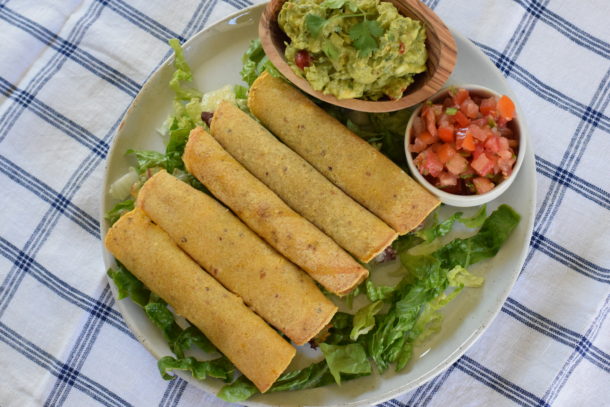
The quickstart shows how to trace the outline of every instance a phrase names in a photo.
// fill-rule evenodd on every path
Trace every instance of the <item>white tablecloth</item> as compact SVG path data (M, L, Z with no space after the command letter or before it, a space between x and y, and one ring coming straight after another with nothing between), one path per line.
M110 293L101 256L98 215L104 160L120 119L150 73L169 54L168 37L186 38L233 11L250 5L250 0L163 1L137 0L0 0L0 364L2 371L0 406L90 406L103 405L224 406L223 402L178 379L167 383L159 377L154 358L131 336ZM559 0L476 0L470 1L430 0L426 1L450 26L474 41L502 71L524 109L535 153L538 189L534 232L523 272L497 318L480 340L446 371L423 386L383 405L388 406L463 406L467 405L592 406L610 405L610 197L610 3L606 0L569 1Z

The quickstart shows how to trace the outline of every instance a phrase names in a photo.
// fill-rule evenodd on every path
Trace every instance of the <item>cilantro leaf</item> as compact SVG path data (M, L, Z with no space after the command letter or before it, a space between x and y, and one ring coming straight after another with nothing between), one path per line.
M339 57L339 51L334 45L332 42L327 40L323 42L322 47L323 52L327 55L330 59L335 60Z
M305 24L308 31L315 37L317 37L325 24L326 24L327 20L320 16L313 14L307 14L305 18Z
M379 38L384 33L384 29L380 26L378 22L374 20L366 20L366 19L361 22L352 26L348 33L353 42L354 46L359 52L359 56L369 56L374 50L378 48L378 44L375 38Z

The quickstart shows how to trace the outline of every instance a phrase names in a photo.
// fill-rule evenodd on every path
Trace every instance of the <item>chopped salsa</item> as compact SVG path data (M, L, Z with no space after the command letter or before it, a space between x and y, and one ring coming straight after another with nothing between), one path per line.
M433 185L449 193L464 195L482 194L489 191L511 175L517 156L519 141L514 120L515 116L515 105L509 97L504 95L500 96L464 89L451 88L446 95L434 103L429 101L422 108L417 116L413 118L409 149L419 172Z

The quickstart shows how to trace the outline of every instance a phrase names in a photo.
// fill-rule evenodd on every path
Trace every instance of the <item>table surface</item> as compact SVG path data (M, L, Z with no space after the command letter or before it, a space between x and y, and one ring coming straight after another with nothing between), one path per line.
M163 1L82 0L0 0L0 319L0 364L3 368L0 405L108 406L229 406L180 379L167 382L159 376L154 358L132 337L116 307L106 279L99 234L100 195L106 155L121 118L146 79L170 53L167 40L174 37L184 41L203 28L233 12L253 4L248 0ZM479 341L448 369L424 385L383 406L547 405L610 405L610 199L610 3L606 0L571 2L560 0L476 0L460 3L447 0L425 0L448 25L474 42L503 73L525 112L536 160L537 195L534 231L521 275L497 318Z

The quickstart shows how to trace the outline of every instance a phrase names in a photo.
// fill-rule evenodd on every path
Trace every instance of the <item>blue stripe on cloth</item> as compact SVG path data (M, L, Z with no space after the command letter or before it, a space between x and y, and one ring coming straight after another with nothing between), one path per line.
M0 6L0 18L16 27L21 29L28 33L46 45L75 62L104 80L115 86L127 94L131 97L135 97L140 88L139 84L125 75L101 61L89 53L77 47L75 44L63 39L46 28L31 20L15 12L4 6Z
M524 406L548 407L550 405L542 399L511 382L467 356L465 355L455 363L455 367L492 389L518 404Z
M28 97L35 98L42 88L61 68L67 59L67 55L60 53L56 53L34 76L23 90ZM71 44L78 46L86 31L100 15L102 7L99 3L93 3L76 23L66 39ZM15 124L26 106L13 102L0 118L0 141L4 139L6 135Z
M553 181L561 184L571 189L582 196L606 209L610 209L610 193L599 187L588 182L572 173L565 170L536 155L536 169L538 173L547 177Z
M566 249L534 230L530 244L531 247L538 250L573 270L597 281L605 283L610 283L610 270L597 265Z
M240 9L248 7L252 5L253 3L247 0L222 0L226 3L238 9Z
M418 388L407 402L407 406L413 406L424 407L428 405L432 399L434 395L438 392L440 388L446 381L455 368L455 365L451 365L450 367L441 374L426 384Z
M74 371L79 372L81 369L86 359L85 355L89 353L97 337L105 319L106 318L97 318L94 314L90 314L79 335L65 363ZM58 377L46 400L44 405L50 407L58 407L63 405L69 393L73 386L73 384ZM107 285L103 290L98 302L101 306L108 308L113 301L112 293Z
M557 14L549 10L544 6L537 7L532 7L533 3L540 3L536 0L512 0L530 12L534 12L533 10L537 9L536 14L539 19L568 38L575 43L605 58L610 58L610 44L584 31Z
M571 347L577 349L584 344L590 351L582 355L588 360L595 365L606 372L610 373L610 356L598 348L594 346L588 338L576 332L566 328L531 310L515 300L509 297L503 307L502 311L527 326L563 344Z
M580 118L584 117L588 120L594 120L598 128L606 132L610 133L610 117L603 114L603 110L594 109L581 103L551 87L547 85L516 63L512 62L513 66L510 77L535 94L544 100L551 103L559 108ZM507 58L496 50L476 41L475 43L498 67L500 59Z
M538 20L540 7L544 7L542 3L537 3L529 7L514 31L512 36L508 42L497 64L498 68L507 76L512 70L514 66L514 62L518 57L525 45ZM545 4L549 2L546 0Z
M72 286L56 276L30 256L20 250L5 238L0 235L0 254L15 265L15 266L23 275L28 274L49 290L70 303L88 312L95 317L108 323L122 332L135 339L126 325L119 312L112 308L112 303L108 305L101 303L83 292ZM14 293L15 288L7 284L11 281L6 281L0 288L0 297L5 308L7 302L4 298L10 298Z
M0 172L5 174L10 179L28 190L44 201L51 204L63 214L93 236L99 239L99 222L93 217L82 210L60 194L55 191L49 186L27 172L20 167L15 163L0 154Z
M0 321L0 340L21 354L29 360L41 367L47 370L58 379L67 383L105 406L114 407L130 406L132 405L115 393L59 360L39 347L4 324Z
M174 378L176 379L171 380L164 393L160 402L159 403L159 407L167 407L175 405L179 399L181 394L186 387L187 383L186 381L178 377Z
M5 79L0 76L0 93L12 100L16 102L16 105L27 108L48 123L57 128L104 159L109 149L109 144L105 141L101 140L96 136L80 125L35 98L35 96L14 86ZM0 134L0 142L4 140L8 133L4 132Z
M570 376L581 361L589 352L593 341L597 335L610 310L610 295L608 295L603 306L578 345L568 359L560 371L556 376L543 398L551 404L555 401L560 392Z
M158 22L121 0L96 0L115 12L122 17L151 35L156 38L166 43L170 38L176 38L180 40L180 42L184 42L185 38Z

